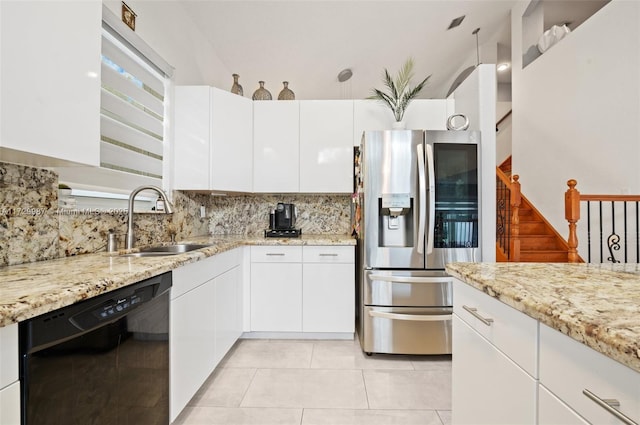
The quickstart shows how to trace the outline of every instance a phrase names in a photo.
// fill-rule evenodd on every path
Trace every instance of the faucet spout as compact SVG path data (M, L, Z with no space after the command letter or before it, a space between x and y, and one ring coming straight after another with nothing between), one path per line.
M145 190L152 190L158 193L159 196L163 199L165 206L164 212L167 214L173 213L173 205L170 203L166 194L161 188L151 185L146 186L141 186L133 190L130 195L128 201L128 211L127 226L126 243L125 245L126 249L130 249L134 247L135 236L133 229L133 216L134 200L138 193Z

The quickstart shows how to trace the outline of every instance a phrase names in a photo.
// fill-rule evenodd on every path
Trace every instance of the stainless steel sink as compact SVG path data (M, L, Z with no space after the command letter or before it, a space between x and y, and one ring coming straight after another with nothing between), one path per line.
M173 244L175 245L154 246L142 248L137 252L123 254L120 256L133 257L147 257L160 256L175 255L192 251L212 246L205 244Z

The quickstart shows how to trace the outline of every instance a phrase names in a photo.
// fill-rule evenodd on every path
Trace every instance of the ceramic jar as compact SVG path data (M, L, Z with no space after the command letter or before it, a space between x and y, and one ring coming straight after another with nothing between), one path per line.
M278 96L278 100L295 100L295 95L293 91L288 88L288 83L289 82L285 81L283 83L284 87L280 92Z
M264 87L265 82L263 81L259 81L259 86L260 86L253 94L252 99L255 100L272 100L272 96L270 92L266 89Z

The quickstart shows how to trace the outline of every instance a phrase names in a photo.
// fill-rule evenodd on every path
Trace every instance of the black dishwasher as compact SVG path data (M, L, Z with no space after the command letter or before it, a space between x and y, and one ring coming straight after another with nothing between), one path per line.
M20 351L21 411L23 425L167 425L169 421L169 294L172 283L172 273L168 272L28 320L19 324Z

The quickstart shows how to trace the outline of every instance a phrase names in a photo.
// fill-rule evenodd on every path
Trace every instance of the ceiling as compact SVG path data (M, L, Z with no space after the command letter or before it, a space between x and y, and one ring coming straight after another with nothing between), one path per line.
M372 1L364 0L314 1L302 0L276 1L263 0L253 1L181 0L187 12L212 44L219 58L231 73L239 73L245 96L249 97L258 87L258 81L263 80L275 99L286 80L298 99L323 99L364 98L370 95L373 87L382 88L381 77L385 67L393 76L409 56L416 62L414 84L429 75L430 79L420 98L444 98L452 82L462 69L476 64L476 36L471 33L477 28L481 29L478 35L480 45L491 39L501 39L509 45L510 10L516 0L382 0ZM354 74L348 82L340 83L337 78L338 72L349 67ZM452 20L462 15L466 16L461 25L451 30L446 30ZM229 74L229 89L234 82Z
M282 82L287 80L297 99L323 99L364 98L370 95L372 87L383 88L381 80L384 68L394 75L409 56L415 63L414 84L432 75L420 98L445 98L455 79L467 68L477 65L477 55L475 29L480 28L478 35L480 63L511 62L510 10L518 0L229 0L180 0L187 13L212 44L219 58L230 73L239 73L245 96L250 97L262 79L275 99L283 86ZM566 22L572 31L610 0L531 0L525 14L542 9L544 30ZM350 68L354 75L345 83L338 82L338 72ZM510 70L498 74L498 83L510 83ZM458 27L448 30L451 20L466 16ZM229 74L229 89L233 81Z

